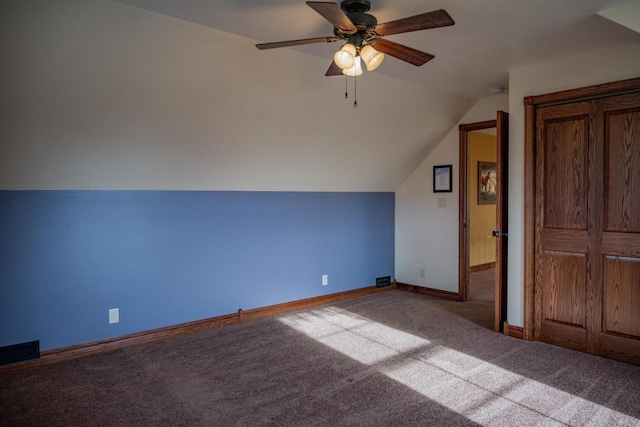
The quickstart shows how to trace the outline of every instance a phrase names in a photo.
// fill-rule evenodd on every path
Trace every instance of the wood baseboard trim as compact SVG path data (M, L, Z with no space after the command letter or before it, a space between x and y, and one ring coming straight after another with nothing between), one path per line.
M279 304L254 309L244 310L242 313L242 321L253 320L311 308L316 306L328 304L378 293L394 290L395 286L393 285L379 288L374 286L315 297Z
M167 339L178 336L191 334L251 320L274 316L359 297L388 291L396 289L395 283L390 286L379 288L372 286L284 303L247 310L239 309L237 313L229 314L131 334L65 347L43 351L40 358L8 365L0 366L0 373L40 366L77 358L85 356Z
M503 330L505 335L511 337L519 339L524 339L524 331L523 327L517 327L519 326L510 325L506 320L503 325Z
M446 299L450 300L461 301L461 297L459 293L454 292L435 289L430 288L416 285L408 284L397 282L396 285L396 289L403 291L417 293L424 295L440 298Z
M493 268L495 268L496 264L495 262L491 262L489 263L481 264L473 266L470 266L469 270L471 273L485 270Z

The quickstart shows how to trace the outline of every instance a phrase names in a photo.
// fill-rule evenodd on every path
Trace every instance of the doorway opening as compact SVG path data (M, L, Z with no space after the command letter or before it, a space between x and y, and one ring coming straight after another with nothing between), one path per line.
M498 112L497 120L460 125L459 236L459 293L462 301L474 301L482 306L486 305L488 316L487 327L499 332L503 330L503 323L506 319L506 273L507 205L506 194L507 158L508 113Z

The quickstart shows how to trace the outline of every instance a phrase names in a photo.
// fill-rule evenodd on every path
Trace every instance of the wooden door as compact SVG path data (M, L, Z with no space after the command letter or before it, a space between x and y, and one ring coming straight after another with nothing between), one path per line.
M587 281L592 277L586 273L589 267L588 251L590 236L588 217L588 194L589 114L589 104L584 102L541 108L537 115L537 134L539 139L537 145L536 207L537 213L536 300L541 308L536 311L536 339L582 351L587 351L587 322L588 288L594 284Z
M603 355L640 364L640 93L607 98L539 108L536 113L536 152L535 295L536 303L535 338L544 341L581 351Z
M494 327L495 331L502 331L503 323L507 318L506 306L507 288L507 260L508 226L508 119L508 113L502 111L498 111L496 124L497 138L497 151L496 155L497 159L496 165L497 169L498 182L496 206L496 228L493 235L497 238L496 247L495 288L494 321Z

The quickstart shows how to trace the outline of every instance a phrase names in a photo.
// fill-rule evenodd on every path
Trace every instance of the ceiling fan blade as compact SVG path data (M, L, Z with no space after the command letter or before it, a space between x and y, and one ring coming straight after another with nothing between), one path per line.
M441 9L385 23L373 27L374 32L381 36L385 36L428 29L454 25L456 23L445 10Z
M347 33L355 33L357 29L338 4L331 2L327 2L307 1L306 4L315 10L335 27Z
M332 76L343 75L343 71L333 60L329 68L325 74L325 76Z
M334 36L329 37L323 37L303 39L286 41L266 43L256 44L256 47L261 50L268 49L284 47L301 45L317 43L326 42L334 42L340 39Z
M420 66L433 59L433 55L387 40L381 39L373 42L373 47L378 51L392 56L396 58L412 64L416 66Z

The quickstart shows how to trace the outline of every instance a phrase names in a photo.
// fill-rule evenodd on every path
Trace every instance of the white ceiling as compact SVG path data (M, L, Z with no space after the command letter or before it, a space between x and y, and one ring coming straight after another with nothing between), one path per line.
M468 97L480 98L488 96L491 88L508 86L508 70L626 42L640 42L640 34L601 16L597 13L616 7L637 5L639 0L373 0L371 12L381 23L441 8L446 9L456 22L455 26L392 36L389 39L435 55L435 59L420 68L389 57L375 72L403 79ZM332 35L332 26L301 0L116 0L123 3L245 37L260 42L278 41ZM311 55L326 59L328 68L333 53L339 45L325 43L292 48ZM272 51L262 51L262 55L268 61ZM326 69L319 69L317 78L322 78Z

